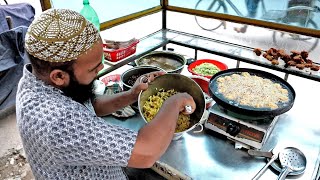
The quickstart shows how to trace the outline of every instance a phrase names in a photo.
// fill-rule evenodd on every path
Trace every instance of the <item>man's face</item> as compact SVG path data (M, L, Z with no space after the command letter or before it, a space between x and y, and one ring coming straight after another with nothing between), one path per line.
M89 85L84 85L80 84L78 80L76 78L73 72L68 72L70 77L69 84L68 86L61 89L63 91L66 96L70 97L74 100L82 104L90 99L94 98L95 96L93 92L93 81L88 84Z
M93 88L93 82L99 71L103 70L102 57L103 52L102 48L102 44L101 40L96 43L93 46L87 53L80 56L73 65L73 72L68 72L70 78L68 86L62 88L62 91L68 96L72 98L76 101L82 103L94 97Z
M79 83L80 84L87 85L91 83L96 77L99 71L101 71L104 67L102 63L103 51L102 41L100 40L94 44L91 49L82 55L77 59L73 65L74 74Z

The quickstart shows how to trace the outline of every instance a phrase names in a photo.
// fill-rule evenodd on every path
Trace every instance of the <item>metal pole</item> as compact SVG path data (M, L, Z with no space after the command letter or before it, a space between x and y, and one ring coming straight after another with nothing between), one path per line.
M196 48L195 51L194 59L197 60L197 58L198 50Z
M160 0L160 1L162 8L162 29L167 29L167 12L168 0Z
M167 10L168 0L160 0L160 1L162 8L162 28L163 30L167 29ZM161 48L164 50L166 50L166 45ZM165 38L167 37L162 37Z
M240 66L240 61L238 59L237 62L236 68L239 68Z
M284 80L287 81L289 76L288 72L287 74L286 72L285 75Z

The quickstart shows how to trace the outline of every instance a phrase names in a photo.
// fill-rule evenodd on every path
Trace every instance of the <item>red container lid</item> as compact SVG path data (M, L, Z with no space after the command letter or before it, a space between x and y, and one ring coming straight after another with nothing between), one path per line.
M221 71L224 70L228 69L227 65L219 61L211 59L200 59L198 60L197 60L193 62L188 66L188 70L191 74L196 75L203 76L209 79L211 79L212 76L205 76L194 72L193 69L197 66L203 63L209 63L213 64L218 67Z

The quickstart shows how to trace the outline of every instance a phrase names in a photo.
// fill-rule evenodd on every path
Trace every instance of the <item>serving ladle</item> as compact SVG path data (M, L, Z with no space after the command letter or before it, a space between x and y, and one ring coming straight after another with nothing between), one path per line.
M294 173L295 175L302 174L305 170L307 161L305 156L299 149L292 147L288 147L284 149L279 153L279 158L282 168L281 172L278 177L278 180L282 180L285 179L288 174Z

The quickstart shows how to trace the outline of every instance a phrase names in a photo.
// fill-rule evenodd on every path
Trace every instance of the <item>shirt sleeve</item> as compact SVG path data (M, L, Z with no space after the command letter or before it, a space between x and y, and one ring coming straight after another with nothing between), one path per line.
M126 167L129 161L138 133L129 129L108 123L102 118L98 117L84 106L69 106L69 107L60 112L56 112L56 116L50 117L55 119L50 121L52 122L47 130L48 134L47 138L49 149L52 153L54 157L54 162L65 165L102 165L119 166Z

